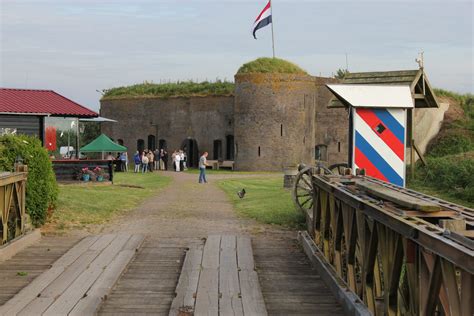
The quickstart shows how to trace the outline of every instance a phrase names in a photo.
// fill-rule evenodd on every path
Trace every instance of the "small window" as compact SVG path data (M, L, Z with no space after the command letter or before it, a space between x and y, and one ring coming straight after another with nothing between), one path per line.
M321 144L315 146L315 159L318 160L323 161L327 161L327 145L323 144Z
M258 157L262 156L261 155L261 149L259 145L258 150Z
M305 137L303 137L303 144L305 144Z
M280 129L281 138L283 135L283 124L281 124Z
M338 142L338 152L341 152L341 144L342 143Z

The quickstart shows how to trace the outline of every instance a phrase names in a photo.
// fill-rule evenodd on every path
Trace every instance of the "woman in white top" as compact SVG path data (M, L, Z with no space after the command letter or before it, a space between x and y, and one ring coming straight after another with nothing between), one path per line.
M180 156L179 151L175 156L175 160L176 172L180 172L180 168L181 154Z

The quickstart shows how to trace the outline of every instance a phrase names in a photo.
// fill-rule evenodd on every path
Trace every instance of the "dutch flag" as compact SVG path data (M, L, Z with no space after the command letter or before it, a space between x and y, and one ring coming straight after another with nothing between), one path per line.
M253 35L256 40L256 31L272 23L271 6L271 1L269 1L265 7L261 12L256 19L254 23L253 30Z

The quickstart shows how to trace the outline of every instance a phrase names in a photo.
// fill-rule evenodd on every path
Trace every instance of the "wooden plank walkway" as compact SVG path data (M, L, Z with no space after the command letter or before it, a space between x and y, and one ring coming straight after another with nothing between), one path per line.
M169 316L176 316L184 312L194 312L194 315L248 315L255 316L267 314L257 275L254 264L250 237L246 236L222 235L213 235L208 237L204 246L191 248L187 253L176 290L176 296L171 305Z
M18 253L9 260L0 263L0 306L3 305L37 277L52 266L52 264L71 248L80 239L77 237L48 236L43 236L40 241Z
M333 316L344 315L342 308L337 302L335 298L319 276L316 270L312 268L308 259L302 251L295 237L285 234L280 237L260 235L252 238L255 263L268 313L270 315L329 315Z
M99 315L168 315L172 301L175 296L175 290L178 280L185 255L185 251L191 244L191 247L202 245L203 241L199 238L161 238L155 239L148 237L128 267L108 297L103 303L99 311Z
M0 308L0 315L83 315L94 314L103 300L121 275L126 266L133 258L137 249L142 244L144 237L139 235L119 234L109 234L107 235L86 237L78 243L54 263L49 270L45 271Z

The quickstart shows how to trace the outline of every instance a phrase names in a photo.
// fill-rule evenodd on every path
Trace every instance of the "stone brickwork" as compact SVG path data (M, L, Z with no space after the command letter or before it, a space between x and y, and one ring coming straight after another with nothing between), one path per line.
M223 154L225 154L227 136L233 136L234 127L233 108L235 99L231 96L209 97L145 98L101 100L101 116L116 120L118 123L102 123L102 131L116 141L123 140L123 144L128 147L129 158L137 149L137 141L140 139L144 141L144 149L148 148L148 135L155 136L155 146L159 147L159 140L165 140L167 149L170 154L174 149L182 149L187 139L195 140L197 145L196 152L208 151L212 157L214 140L221 140Z
M349 125L348 115L345 109L328 109L327 106L332 95L324 85L336 80L329 78L322 78L305 75L281 74L240 74L235 76L236 86L234 96L129 98L101 100L101 116L116 120L116 123L102 123L102 132L127 146L130 162L138 146L138 141L143 139L143 148L149 148L149 137L154 138L155 147L159 148L160 140L164 140L169 153L176 149L190 148L190 139L194 147L192 152L187 152L192 166L195 166L198 155L204 151L209 151L209 159L213 159L217 140L221 158L235 160L235 170L283 171L283 167L300 163L315 165L315 145L327 145L327 159L329 164L347 161Z
M316 101L316 81L314 77L303 75L279 74L240 74L235 76L236 87L235 92L235 109L234 107L236 145L235 166L236 170L246 170L281 171L285 166L294 165L301 162L309 164L313 162L314 130L314 121Z

